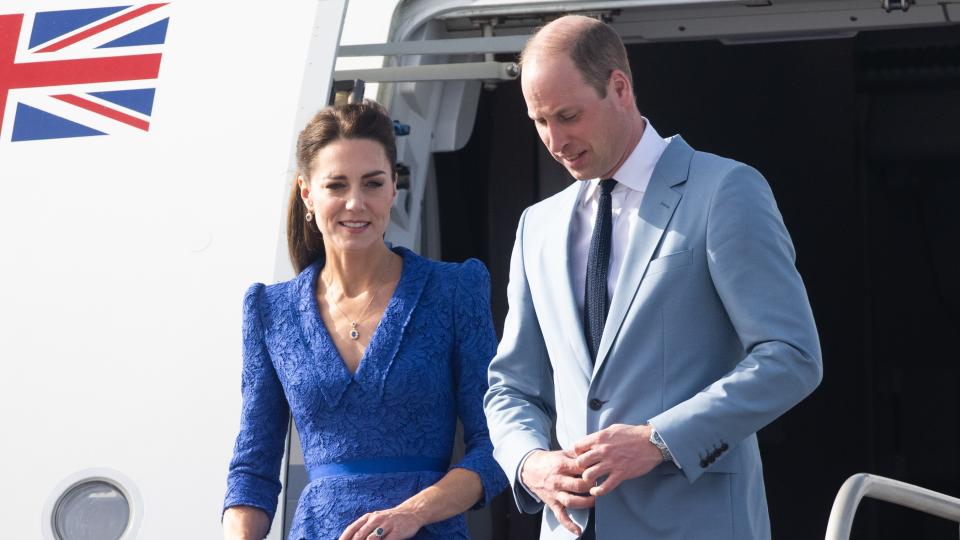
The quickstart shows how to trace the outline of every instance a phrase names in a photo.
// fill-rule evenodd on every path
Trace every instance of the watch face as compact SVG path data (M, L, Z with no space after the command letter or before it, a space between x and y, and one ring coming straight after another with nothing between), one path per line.
M665 445L658 431L652 431L650 439L653 444L659 448L661 448Z
M664 461L673 461L673 458L668 448L660 435L658 431L652 431L650 439L651 443L655 445L660 451Z

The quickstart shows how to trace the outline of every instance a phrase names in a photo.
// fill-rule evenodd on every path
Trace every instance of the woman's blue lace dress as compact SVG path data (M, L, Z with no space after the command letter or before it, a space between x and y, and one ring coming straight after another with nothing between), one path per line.
M458 416L464 427L465 456L451 466L474 470L482 480L484 495L477 508L505 489L506 479L494 460L481 401L487 387L486 371L497 344L489 304L489 277L483 264L473 259L461 264L431 262L402 247L394 249L404 260L402 276L354 375L349 374L317 310L316 285L322 262L314 263L293 280L269 286L254 284L244 298L242 398L241 425L229 471L224 508L241 504L261 508L273 519L280 488L278 478L288 420L291 413L298 429L306 467L363 459L410 456L451 459ZM356 518L371 511L392 507L439 480L444 473L431 471L327 476L310 482L302 493L290 531L289 539L335 539ZM414 538L469 538L463 514L422 528Z

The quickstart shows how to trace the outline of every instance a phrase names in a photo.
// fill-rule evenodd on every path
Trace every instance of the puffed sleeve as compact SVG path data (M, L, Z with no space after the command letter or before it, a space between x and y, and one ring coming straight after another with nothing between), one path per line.
M244 505L259 508L266 512L272 522L281 489L279 476L289 418L289 407L265 344L264 329L260 314L261 295L265 287L259 283L251 286L245 295L243 309L243 338L242 405L240 427L228 473L226 494L223 509L233 506Z
M490 281L488 273L482 262L471 258L460 266L455 304L456 354L455 371L458 415L463 426L465 455L453 466L470 470L478 474L483 486L483 497L474 508L485 506L507 487L507 480L492 454L493 448L490 440L483 408L483 398L487 388L487 369L496 349L497 343L490 306Z

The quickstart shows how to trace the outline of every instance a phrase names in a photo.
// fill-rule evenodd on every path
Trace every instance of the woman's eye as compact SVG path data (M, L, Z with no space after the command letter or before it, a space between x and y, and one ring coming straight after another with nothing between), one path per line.
M326 185L326 189L333 191L335 191L343 189L346 185L346 184L339 182L331 182Z
M366 184L368 188L375 189L383 186L385 182L378 180L371 180L366 183Z

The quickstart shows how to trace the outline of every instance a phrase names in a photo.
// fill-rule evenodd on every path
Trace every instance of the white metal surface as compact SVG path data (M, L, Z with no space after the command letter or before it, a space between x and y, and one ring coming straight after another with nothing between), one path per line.
M740 38L758 35L788 39L827 33L840 34L872 29L945 24L957 18L947 19L954 3L940 3L930 0L920 0L907 11L886 12L878 0L778 0L769 4L747 1L624 0L615 2L578 0L533 2L507 2L500 0L479 0L465 5L461 0L409 0L395 18L392 33L395 40L430 20L439 20L458 33L457 37L472 37L479 34L475 24L467 22L502 16L512 17L514 25L497 29L500 36L515 33L528 33L546 17L554 17L562 12L605 13L613 14L612 25L626 42L709 39L718 38L733 42Z
M221 537L219 520L227 467L239 419L241 298L251 281L271 281L288 263L275 261L295 137L306 118L325 103L345 0L291 0L278 9L175 1L164 7L170 16L149 132L24 142L0 141L0 225L4 265L0 293L0 347L4 372L0 380L0 427L4 434L0 464L3 538L42 538L45 503L84 469L110 469L124 475L143 499L138 540ZM117 5L107 1L4 1L1 14ZM270 538L280 538L276 524Z
M449 81L474 80L511 80L516 78L519 72L515 63L509 62L465 62L465 63L400 66L369 69L347 70L337 70L334 77L338 80L352 80L356 79L375 82Z
M380 43L349 45L343 45L339 48L338 57L378 56L389 56L419 54L467 54L490 53L503 53L520 52L530 35L486 37L430 40L388 43Z
M857 508L863 498L868 497L896 504L960 523L960 499L936 492L910 484L871 474L860 473L851 477L842 485L834 502L829 518L825 540L845 540L849 538Z
M468 5L453 7L444 10L443 18L487 16L507 16L534 12L546 14L573 12L620 10L639 7L644 8L654 8L684 6L701 6L715 4L743 4L745 0L545 0L522 2L517 2L513 0L476 0Z

